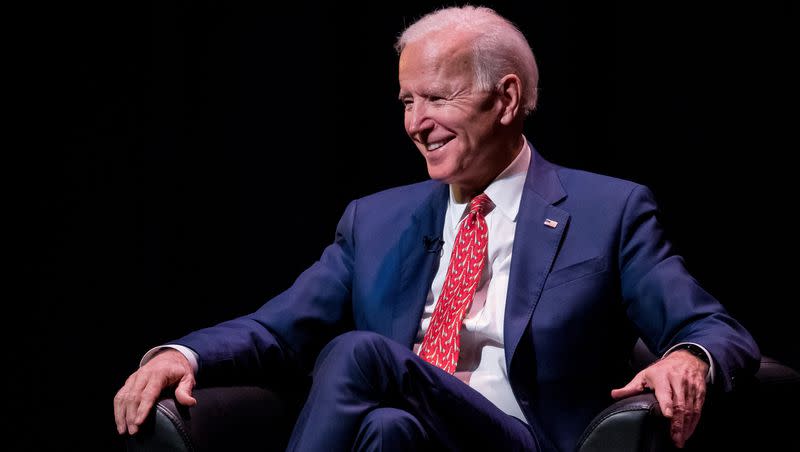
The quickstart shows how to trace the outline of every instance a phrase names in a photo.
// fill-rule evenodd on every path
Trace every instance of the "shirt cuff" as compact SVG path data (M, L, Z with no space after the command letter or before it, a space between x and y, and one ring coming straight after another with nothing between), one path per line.
M706 382L713 384L714 382L715 370L714 361L711 355L706 348L699 344L692 342L681 342L669 348L662 356L662 358L665 357L672 352L675 351L685 345L693 345L701 349L705 353L708 358L709 368L706 377Z
M189 361L194 373L197 374L198 368L199 356L196 352L189 348L178 344L168 344L166 345L158 346L151 349L143 356L140 362L140 368L158 354L169 349L175 349L185 356L188 361Z

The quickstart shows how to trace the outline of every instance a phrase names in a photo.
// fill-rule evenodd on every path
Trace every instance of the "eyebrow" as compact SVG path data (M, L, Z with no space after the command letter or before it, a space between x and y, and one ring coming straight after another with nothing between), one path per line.
M420 93L421 96L426 97L434 96L441 97L448 97L448 93L447 86L441 84L429 87ZM412 96L412 92L401 90L398 95L398 100L402 100L407 97Z

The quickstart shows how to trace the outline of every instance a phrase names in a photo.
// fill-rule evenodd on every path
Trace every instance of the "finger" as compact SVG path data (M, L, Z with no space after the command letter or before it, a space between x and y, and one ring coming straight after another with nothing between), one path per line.
M686 441L692 436L695 431L701 417L702 413L702 409L704 404L705 394L705 388L701 386L695 393L694 402L693 415L690 423L689 423L687 431L685 435Z
M672 419L674 415L673 389L667 380L660 380L661 383L653 385L654 393L661 409L663 416L669 419Z
M696 409L696 402L695 397L697 393L697 389L693 381L684 381L685 393L685 408L683 428L681 434L684 443L688 440L693 430L693 425L695 425L695 420L697 412Z
M126 432L127 422L127 412L128 402L132 388L135 384L138 375L135 373L130 375L121 389L116 393L114 400L114 408L115 422L117 426L117 430L119 434L123 434Z
M621 388L616 389L612 389L611 394L611 398L618 399L642 393L648 386L646 380L641 373L635 376L628 384Z
M136 377L132 383L132 387L128 392L125 401L125 419L128 431L129 434L134 435L138 430L138 425L136 422L137 413L142 399L143 392L151 379L151 376L146 372L141 369L136 372Z
M138 406L134 422L137 427L143 423L157 399L160 395L163 388L163 384L159 384L156 380L151 380L142 392L140 403Z
M124 409L125 406L123 402L127 389L124 385L117 393L114 398L114 414L116 427L119 434L124 434L126 430L125 416Z
M683 448L685 441L684 431L687 421L686 417L687 411L687 403L686 394L687 386L683 380L678 380L671 383L673 398L673 416L671 420L671 436L674 443L678 448Z
M196 399L192 396L192 392L195 382L193 375L189 374L185 374L182 378L177 387L175 391L175 396L177 401L181 404L187 406L193 406L197 403Z

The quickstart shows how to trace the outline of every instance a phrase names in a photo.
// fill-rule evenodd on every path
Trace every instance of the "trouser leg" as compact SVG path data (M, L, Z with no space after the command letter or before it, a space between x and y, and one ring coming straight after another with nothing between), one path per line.
M534 435L528 426L503 412L477 392L453 376L424 361L407 348L378 334L367 332L350 332L335 338L321 352L313 372L313 381L309 396L302 410L289 443L288 450L315 451L346 451L352 448L367 416L377 409L390 407L406 411L421 425L428 440L451 450L516 450L537 451Z
M400 409L386 407L372 410L365 417L362 422L353 446L353 452L406 452L410 451L421 452L427 449L428 441L427 434L418 419L406 411Z

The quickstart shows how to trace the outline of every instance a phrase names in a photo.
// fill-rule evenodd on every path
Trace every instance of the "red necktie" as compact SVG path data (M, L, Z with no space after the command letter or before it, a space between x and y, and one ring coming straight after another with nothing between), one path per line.
M487 195L483 193L473 198L470 203L468 216L462 220L455 240L449 265L442 290L432 315L430 323L420 348L420 357L452 374L455 372L460 348L460 329L465 313L472 301L479 282L485 261L488 241L488 230L484 217L493 204Z

